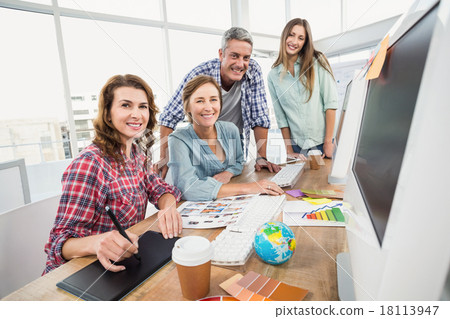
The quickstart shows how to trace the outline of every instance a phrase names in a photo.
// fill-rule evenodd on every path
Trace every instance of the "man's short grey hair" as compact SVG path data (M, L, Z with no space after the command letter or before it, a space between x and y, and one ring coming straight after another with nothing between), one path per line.
M247 42L253 47L253 40L251 34L246 30L240 27L233 27L226 31L225 32L222 38L222 52L224 52L227 46L228 42L229 41L234 39Z

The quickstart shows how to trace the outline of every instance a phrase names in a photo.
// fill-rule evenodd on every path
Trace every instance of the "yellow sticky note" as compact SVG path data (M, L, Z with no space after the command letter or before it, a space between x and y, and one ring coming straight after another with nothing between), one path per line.
M327 198L303 198L304 201L306 201L311 204L316 205L320 205L328 203L333 201L332 200Z
M371 66L370 67L366 76L366 80L370 80L373 79L378 78L385 60L387 48L388 48L389 40L389 35L387 35L380 44L380 49L379 49L375 58Z

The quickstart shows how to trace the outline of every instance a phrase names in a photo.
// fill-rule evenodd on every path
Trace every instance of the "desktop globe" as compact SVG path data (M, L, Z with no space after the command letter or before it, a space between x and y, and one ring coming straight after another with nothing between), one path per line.
M294 234L290 228L285 224L281 222L269 222L262 225L257 231L255 236L254 247L256 252L261 259L267 263L274 265L279 265L289 260L295 251L296 243Z

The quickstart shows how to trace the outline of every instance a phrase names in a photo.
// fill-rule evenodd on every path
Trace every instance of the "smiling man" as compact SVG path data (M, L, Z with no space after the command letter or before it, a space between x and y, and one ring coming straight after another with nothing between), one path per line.
M222 39L222 46L219 50L219 58L207 61L197 66L185 76L175 93L169 101L160 117L160 128L161 140L160 155L161 159L158 164L153 167L164 178L167 172L167 164L169 156L167 145L167 136L172 133L178 123L184 119L182 96L183 89L187 82L198 75L208 75L213 77L221 87L223 100L222 109L219 120L233 122L239 129L247 156L250 137L250 130L253 129L257 148L257 157L255 167L258 171L265 167L272 172L278 172L280 167L266 160L267 135L270 123L263 78L261 69L257 62L251 58L253 43L250 33L243 28L233 27L225 32Z

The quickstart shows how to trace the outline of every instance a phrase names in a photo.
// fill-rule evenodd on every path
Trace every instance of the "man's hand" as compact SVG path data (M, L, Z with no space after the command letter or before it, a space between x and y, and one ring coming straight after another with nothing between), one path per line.
M167 165L168 161L166 158L163 158L152 166L153 171L157 174L163 179L165 179L166 175L167 175L168 167Z
M224 172L219 173L213 176L213 178L222 183L225 184L229 183L233 175L232 173L228 171L224 171Z
M272 163L268 161L264 158L263 157L259 157L256 159L255 166L256 171L261 171L262 168L266 168L272 173L276 173L280 171L281 169L281 167L274 163Z

